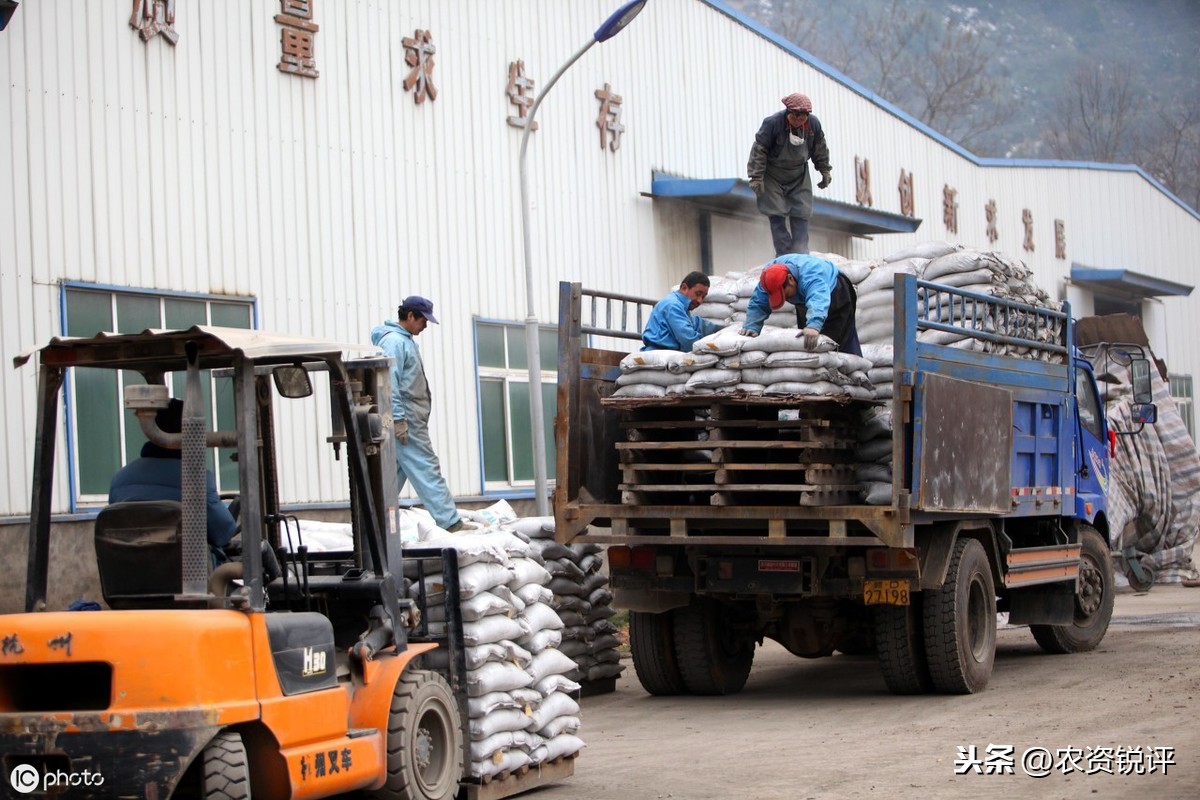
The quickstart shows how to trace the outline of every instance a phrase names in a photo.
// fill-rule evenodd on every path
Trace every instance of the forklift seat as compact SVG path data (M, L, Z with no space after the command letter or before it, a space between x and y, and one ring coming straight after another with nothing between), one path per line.
M169 608L174 606L174 597L182 592L182 565L181 504L176 501L127 501L108 505L97 516L94 534L94 541L102 593L106 603L113 609Z

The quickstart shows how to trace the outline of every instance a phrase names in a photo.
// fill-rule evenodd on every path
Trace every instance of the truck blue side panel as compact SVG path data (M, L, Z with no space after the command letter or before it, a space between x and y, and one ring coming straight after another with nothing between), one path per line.
M973 473L929 476L921 471L952 469L950 463L929 458L931 432L924 431L928 401L922 387L928 375L938 375L1006 391L1011 398L1011 444L993 436L993 452L967 454L968 463L994 458L996 468L1003 470L1007 459L1011 498L1010 516L1072 515L1078 428L1075 421L1072 382L1071 322L1068 310L1057 312L952 289L905 276L897 278L896 351L894 355L897 398L912 397L904 433L902 450L907 453L906 480L915 511L942 509L921 506L930 486L946 480L969 480L974 473L987 474L986 465L975 464ZM1033 354L1034 358L965 349L918 341L918 332L926 330L959 333L970 331L975 340L989 343L989 347ZM966 401L960 412L969 419L972 409ZM964 441L960 446L980 448L980 443ZM981 513L996 513L996 508L978 508Z

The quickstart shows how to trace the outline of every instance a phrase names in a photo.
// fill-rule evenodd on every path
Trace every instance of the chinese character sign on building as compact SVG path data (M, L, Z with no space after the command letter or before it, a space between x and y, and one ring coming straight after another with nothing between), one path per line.
M989 243L995 243L999 237L996 223L997 211L996 201L991 198L985 206L986 228L986 233Z
M1058 259L1066 259L1065 221L1059 219L1054 220L1055 240L1055 257Z
M155 36L161 34L172 46L177 44L179 36L174 28L176 0L133 0L132 15L130 21L130 26L137 30L144 41L148 41Z
M948 185L944 185L943 190L943 218L946 229L953 234L958 232L958 212L957 190L952 188Z
M416 88L414 99L416 104L423 103L427 96L431 101L436 100L438 91L432 79L432 72L435 65L433 57L436 51L430 31L417 29L412 38L405 38L401 41L405 49L405 62L411 69L403 82L404 91L411 91Z
M316 0L280 0L281 13L275 16L275 20L281 27L281 58L277 66L280 71L304 77L317 78L319 74L315 61L315 34L319 31L319 27L313 20L313 7Z
M534 81L525 76L523 59L509 63L508 85L506 91L510 103L517 105L517 114L508 116L506 121L508 125L520 128L525 128L527 115L535 99L534 86ZM531 128L534 132L538 127L536 121Z
M870 183L870 174L869 161L865 158L860 158L856 155L855 160L856 196L856 200L860 205L869 206L873 205Z
M901 214L908 216L914 216L913 174L901 169L899 184L900 208Z
M610 85L606 82L603 88L595 91L595 96L600 102L599 115L596 122L600 133L600 149L607 147L614 153L618 150L620 143L620 137L626 127L621 123L622 103L622 97L612 93ZM610 135L612 141L606 141Z
M1024 238L1023 247L1026 252L1034 252L1033 229L1033 217L1030 209L1023 209L1022 215L1022 219L1024 227Z

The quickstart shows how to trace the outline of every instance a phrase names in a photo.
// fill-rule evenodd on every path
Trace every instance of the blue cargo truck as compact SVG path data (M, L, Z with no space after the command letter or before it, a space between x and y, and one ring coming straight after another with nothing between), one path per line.
M1113 607L1113 572L1105 501L1110 439L1092 368L1075 350L1070 310L1054 311L900 276L895 283L890 498L867 506L853 476L864 420L887 401L742 394L638 398L612 396L625 350L613 349L621 339L636 339L653 301L561 283L555 511L558 540L606 543L615 605L629 610L632 654L639 681L652 694L725 694L740 691L749 675L756 645L770 637L800 657L875 652L887 686L895 693L973 693L986 687L994 664L998 610L1012 623L1027 624L1044 651L1066 653L1095 649L1106 633Z

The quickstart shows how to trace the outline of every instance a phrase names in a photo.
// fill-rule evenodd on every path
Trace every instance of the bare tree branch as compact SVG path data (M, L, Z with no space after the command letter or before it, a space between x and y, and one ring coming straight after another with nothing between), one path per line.
M1099 64L1081 69L1072 80L1071 89L1060 102L1056 117L1047 128L1046 141L1052 153L1059 158L1080 159L1111 163L1131 160L1140 146L1135 138L1139 133L1134 119L1140 111L1139 94L1134 91L1132 70L1124 64Z

